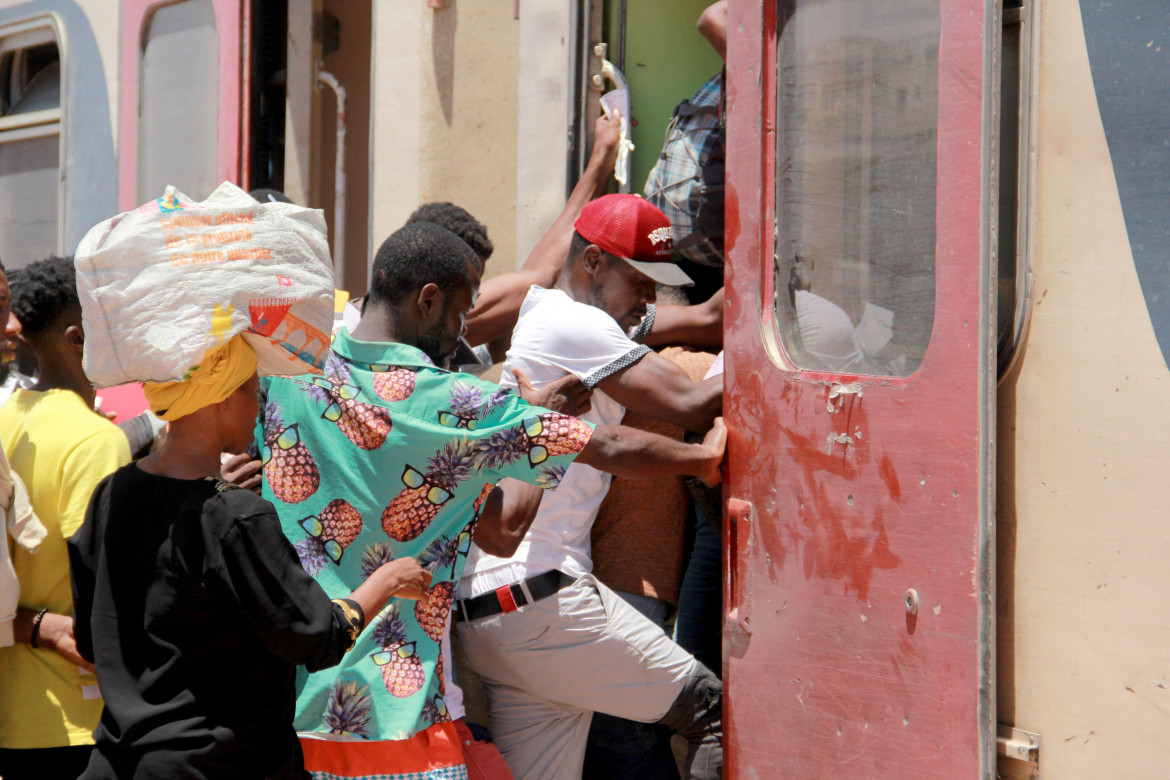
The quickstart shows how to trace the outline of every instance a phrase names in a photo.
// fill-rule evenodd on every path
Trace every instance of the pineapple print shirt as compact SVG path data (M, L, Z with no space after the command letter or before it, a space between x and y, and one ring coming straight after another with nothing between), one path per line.
M428 604L393 599L379 615L371 615L356 646L336 669L298 676L297 730L372 740L402 740L450 717L445 704L440 642L483 499L500 478L509 477L553 489L569 464L588 442L593 430L589 424L533 406L490 382L437 368L420 350L402 344L359 342L340 329L322 377L268 378L257 437L264 468L263 495L275 504L285 535L293 542L304 567L332 597L345 597L380 564L403 555L417 558L434 575ZM573 434L556 443L547 440L552 429Z

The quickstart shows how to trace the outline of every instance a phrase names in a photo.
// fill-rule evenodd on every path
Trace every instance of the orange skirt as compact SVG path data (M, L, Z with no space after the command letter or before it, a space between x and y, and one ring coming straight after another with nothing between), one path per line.
M432 725L409 740L341 741L301 736L300 743L303 751L305 768L315 780L467 780L462 751L455 727L451 722Z

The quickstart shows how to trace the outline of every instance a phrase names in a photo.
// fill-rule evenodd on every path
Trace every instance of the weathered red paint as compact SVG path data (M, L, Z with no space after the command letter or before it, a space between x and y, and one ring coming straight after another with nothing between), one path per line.
M982 4L942 0L939 83L936 313L931 345L917 374L904 379L871 379L781 370L768 352L781 349L772 335L772 244L774 207L775 5L732 1L728 64L726 417L729 428L728 588L725 627L725 776L732 778L978 778L982 767L979 722L979 499L983 475L980 442L980 315L983 35ZM842 394L828 404L831 383L861 381L863 394ZM911 587L921 598L918 614L909 615L903 599ZM836 432L852 434L853 442L827 441Z

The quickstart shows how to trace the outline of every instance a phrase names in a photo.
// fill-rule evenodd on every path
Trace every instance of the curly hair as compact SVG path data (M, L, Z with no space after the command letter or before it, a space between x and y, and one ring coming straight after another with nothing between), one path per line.
M430 283L436 284L447 297L461 285L469 284L467 266L478 262L473 250L455 234L435 224L423 221L404 226L385 240L376 254L372 271L372 280L368 301L380 302L395 306L405 300L410 293Z
M36 338L64 317L80 310L73 258L52 256L10 273L10 285L12 296L11 310L20 322L24 336Z
M494 245L488 237L486 227L466 210L450 202L431 202L418 207L407 220L406 224L425 222L435 224L452 232L470 246L482 262L487 262L494 250Z

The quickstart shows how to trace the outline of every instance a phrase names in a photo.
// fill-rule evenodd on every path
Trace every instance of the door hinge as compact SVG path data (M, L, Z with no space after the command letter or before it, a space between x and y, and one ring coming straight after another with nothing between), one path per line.
M1007 725L999 724L997 739L997 776L1003 780L1040 780L1039 757L1041 738L1040 734L1021 730Z

